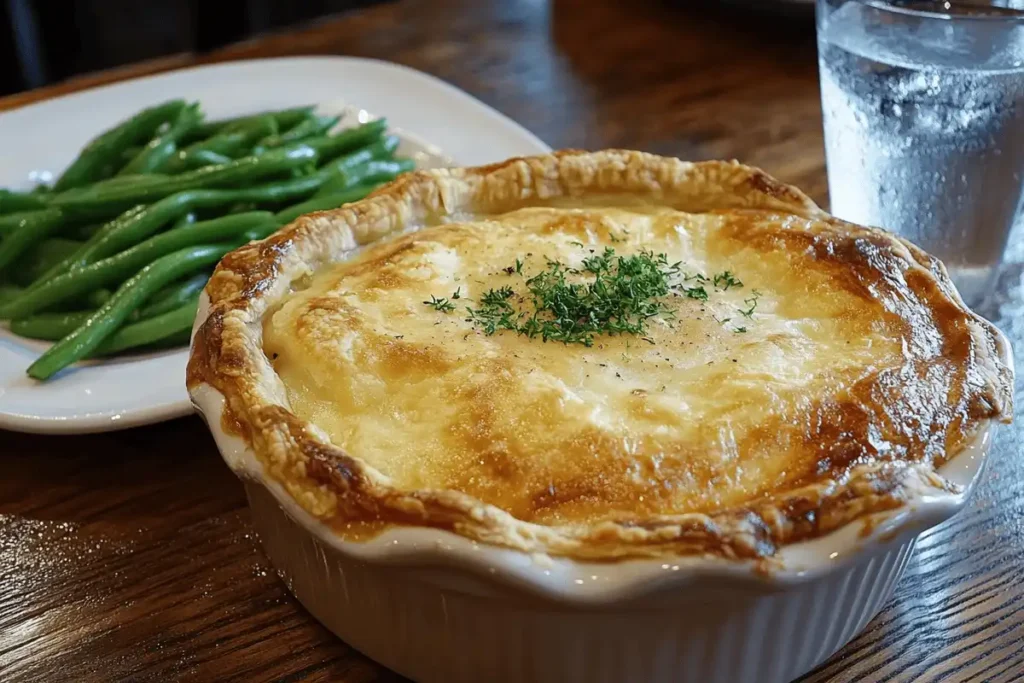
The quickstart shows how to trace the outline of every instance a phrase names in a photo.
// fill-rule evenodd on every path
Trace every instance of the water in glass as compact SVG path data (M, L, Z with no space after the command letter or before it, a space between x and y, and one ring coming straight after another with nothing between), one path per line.
M971 8L947 17L900 10L875 2L820 0L818 41L831 212L852 222L883 227L905 237L944 261L963 297L971 304L982 300L1000 262L1012 225L1021 218L1024 161L1024 22L974 14Z

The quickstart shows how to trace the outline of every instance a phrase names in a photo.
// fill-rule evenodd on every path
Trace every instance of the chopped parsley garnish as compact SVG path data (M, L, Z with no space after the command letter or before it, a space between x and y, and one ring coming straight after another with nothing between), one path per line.
M754 312L757 306L761 293L756 289L752 291L752 295L750 298L744 299L744 303L748 307L744 309L738 309L743 317L752 318Z
M455 304L451 303L448 298L439 298L432 295L430 300L421 302L424 304L433 307L436 311L445 312L452 312L455 308ZM459 298L457 289L455 297L453 298Z
M517 295L511 287L488 290L475 308L469 307L467 319L489 336L500 330L509 330L533 338L592 346L596 335L645 334L647 321L654 316L672 314L661 299L669 294L670 278L679 272L679 264L669 264L665 255L646 252L625 256L617 255L613 248L606 248L603 253L584 259L582 271L568 267L557 261L548 260L546 270L526 280L527 291L515 303L528 305L517 308L511 301Z
M595 275L610 268L615 255L615 250L607 246L601 255L587 257L583 259L582 264L585 271L595 274Z
M468 316L467 320L479 326L488 336L503 328L511 330L517 329L512 319L516 312L508 301L515 294L511 287L506 286L499 289L492 289L485 293L480 302L480 308L476 309L467 306Z
M727 290L731 287L742 287L743 283L729 270L726 270L721 273L715 275L713 279L713 285L717 288Z
M597 335L634 335L651 344L656 342L646 332L650 318L660 317L670 328L676 313L664 302L667 296L681 296L701 302L701 313L712 293L745 286L731 271L725 270L709 278L699 273L689 274L682 271L680 262L670 263L665 255L644 251L630 255L620 255L610 246L599 253L592 249L577 269L546 257L546 269L525 279L525 289L518 292L510 286L489 289L478 300L478 305L466 307L466 320L488 336L505 329L531 338L592 346ZM448 299L433 296L423 303L444 314L456 310L453 301L465 298L459 286ZM736 309L743 317L752 318L762 293L754 289L751 296L744 300L745 308ZM506 274L523 276L524 261L516 258L514 265L501 269ZM723 326L732 319L710 315L716 322ZM734 333L747 333L747 326L731 326Z
M704 301L708 301L708 294L706 290L703 286L695 286L697 287L685 288L683 290L684 294L689 298Z
M485 294L481 301L484 306L499 306L514 295L514 290L508 286L504 286L497 290L491 289Z

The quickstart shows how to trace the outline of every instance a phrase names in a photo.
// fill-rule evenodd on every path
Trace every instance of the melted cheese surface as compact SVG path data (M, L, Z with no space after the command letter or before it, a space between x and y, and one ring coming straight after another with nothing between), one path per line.
M456 489L504 509L520 519L545 524L643 519L656 515L718 510L761 498L821 474L823 452L810 436L856 382L903 363L901 319L885 315L880 304L842 285L837 270L777 238L779 231L809 231L814 220L760 211L688 214L656 206L602 206L583 208L532 208L433 227L386 242L316 274L264 321L264 349L287 388L292 411L321 428L334 443L391 478L402 489ZM466 306L476 307L485 291L505 286L525 294L525 278L544 270L547 258L575 267L607 246L622 255L648 250L680 262L684 273L710 278L727 269L744 284L724 289L706 282L707 302L676 294L664 300L675 316L650 319L646 338L598 335L592 347L531 339L507 330L488 336L466 319ZM457 311L441 312L423 303L433 297L451 299ZM753 312L746 316L754 289L760 294ZM505 271L521 259L522 275Z

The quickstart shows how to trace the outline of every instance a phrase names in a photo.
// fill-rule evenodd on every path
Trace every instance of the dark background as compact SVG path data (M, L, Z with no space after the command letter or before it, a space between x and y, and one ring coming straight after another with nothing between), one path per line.
M200 53L259 34L266 33L378 3L383 0L0 0L0 96L67 79L74 75L185 52Z

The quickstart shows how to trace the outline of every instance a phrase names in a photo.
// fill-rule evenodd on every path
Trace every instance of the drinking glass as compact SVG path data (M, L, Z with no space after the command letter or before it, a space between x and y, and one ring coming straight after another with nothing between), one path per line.
M943 260L963 298L970 304L979 304L992 284L1014 223L1021 220L1024 164L1024 13L1017 2L894 2L874 0L817 0L817 35L831 213L848 221L885 228L902 236Z

